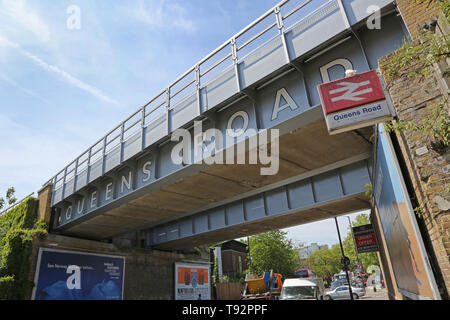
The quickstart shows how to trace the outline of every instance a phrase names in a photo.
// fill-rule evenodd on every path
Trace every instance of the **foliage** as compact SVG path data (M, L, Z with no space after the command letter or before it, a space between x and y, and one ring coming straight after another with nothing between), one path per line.
M446 0L439 0L441 8L441 10L444 16L446 17L448 23L449 21L450 23L450 1Z
M417 216L419 218L423 218L424 214L424 211L422 207L420 206L414 208L414 212Z
M352 263L353 271L356 267L356 263L357 259L356 250L351 230L350 229L346 237L343 241L343 246L345 255L349 257ZM364 266L362 267L367 268L372 265L379 265L378 257L376 252L370 252L368 253L358 253L359 262ZM371 223L369 215L365 214L361 214L354 218L356 219L352 223L353 227L359 226Z
M319 276L329 278L333 275L341 271L341 252L339 244L335 244L331 248L325 247L312 253L308 260L308 262L312 270ZM357 259L352 232L350 229L346 237L342 242L345 255L349 258L351 262L350 267L351 271L355 271ZM358 254L359 262L366 268L372 265L379 265L378 257L376 252L366 253ZM370 217L366 214L359 214L352 223L353 226L358 226L368 224L370 223Z
M220 282L219 280L218 265L218 261L217 256L214 260L213 272L212 277L212 281L214 287L216 283Z
M293 273L298 265L298 253L295 249L292 241L286 237L287 232L279 230L273 231L256 235L249 238L251 254L251 259L250 263L252 272L261 275L266 271L267 272L272 270L276 273L280 273L285 277L291 277Z
M399 121L395 123L389 122L386 123L385 126L387 132L391 132L395 130L399 132L403 132L407 130L421 131L431 136L441 142L445 147L449 146L450 142L450 119L447 106L448 100L447 98L444 103L438 104L435 109L429 117L424 118L421 122L417 123L416 121Z
M365 184L365 196L369 198L369 200L372 196L372 191L373 193L372 186L369 182L368 184Z
M448 146L450 142L450 119L447 107L445 106L449 104L447 98L444 103L439 104L429 118L423 119L422 123L418 125L416 130L420 130L425 132L429 134L435 138L439 138L445 146Z
M11 187L7 189L6 196L6 201L9 206L14 204L17 200L15 196L14 195L15 191L14 187ZM5 199L2 197L0 197L0 210L4 207L5 203Z
M46 233L46 223L41 219L37 219L37 207L35 198L30 197L0 217L0 299L24 299L32 286L32 282L29 280L30 266L30 258L32 250L32 241L34 236L42 238Z
M386 58L380 60L380 68L385 71L386 78L388 86L395 80L404 77L426 76L427 77L431 76L434 72L434 64L444 60L450 56L450 42L447 37L431 33L422 33L416 40L411 42L405 41L401 47L396 50L395 54L390 55Z
M0 277L0 300L5 300L9 298L14 290L15 280L13 276L8 276L4 277Z
M436 70L434 65L450 58L450 39L444 35L427 32L422 30L414 41L404 43L395 53L380 60L380 67L384 72L388 87L396 80L403 77L430 77ZM408 130L421 131L438 141L433 142L432 147L437 150L450 146L450 120L448 106L448 98L442 103L436 105L435 110L420 122L413 121L399 121L395 123L387 122L386 125L388 132L395 130L401 132ZM426 1L430 4L434 4L439 6L448 23L450 23L450 1L446 0L412 0L413 3L422 3ZM447 78L450 74L450 70L447 63L447 67L442 73L442 77Z
M218 277L218 282L217 279L215 283L219 282L220 283L227 283L244 282L245 278L245 274L240 272L235 272L235 273L219 276Z
M341 253L339 244L334 244L331 248L325 247L313 252L308 259L308 263L312 270L320 277L324 277L331 278L332 276L340 271L340 267Z

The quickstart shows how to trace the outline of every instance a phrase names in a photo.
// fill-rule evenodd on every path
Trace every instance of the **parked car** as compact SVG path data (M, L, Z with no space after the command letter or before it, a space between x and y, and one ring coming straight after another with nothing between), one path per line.
M330 288L331 290L335 290L338 287L348 285L348 282L345 280L337 280L339 281L335 281L331 283L331 287Z
M350 296L348 284L344 286L340 286L335 289L328 292L326 292L325 297L326 300L341 300L350 299ZM366 292L364 288L357 288L352 286L351 288L352 288L353 299L358 299L363 296L364 296Z
M298 278L294 279L287 279L284 281L280 296L280 300L323 300L324 291L324 287L323 282L321 278L305 278L301 279Z

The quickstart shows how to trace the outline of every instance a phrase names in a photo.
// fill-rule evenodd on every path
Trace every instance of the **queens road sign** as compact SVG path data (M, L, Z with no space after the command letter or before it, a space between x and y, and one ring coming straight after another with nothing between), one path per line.
M384 91L376 70L373 70L363 73L322 84L317 87L320 95L322 106L324 112L329 133L334 134L352 130L385 121L393 119L394 113L387 103Z

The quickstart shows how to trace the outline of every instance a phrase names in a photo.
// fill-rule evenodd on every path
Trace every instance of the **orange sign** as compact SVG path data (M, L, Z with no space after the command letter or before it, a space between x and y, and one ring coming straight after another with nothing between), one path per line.
M179 267L177 273L178 271L177 283L180 284L190 285L191 284L195 281L200 285L207 284L208 282L208 270L206 267L205 269L201 268L197 268Z

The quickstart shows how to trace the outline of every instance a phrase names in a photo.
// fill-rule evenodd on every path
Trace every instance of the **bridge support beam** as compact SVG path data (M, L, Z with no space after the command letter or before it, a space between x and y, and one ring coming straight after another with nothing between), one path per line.
M262 232L320 220L351 212L370 208L369 200L365 198L365 184L370 183L369 167L366 159L352 164L297 181L278 186L244 198L173 221L147 229L147 246L154 246L165 249L184 248L211 243L223 240L227 240Z

